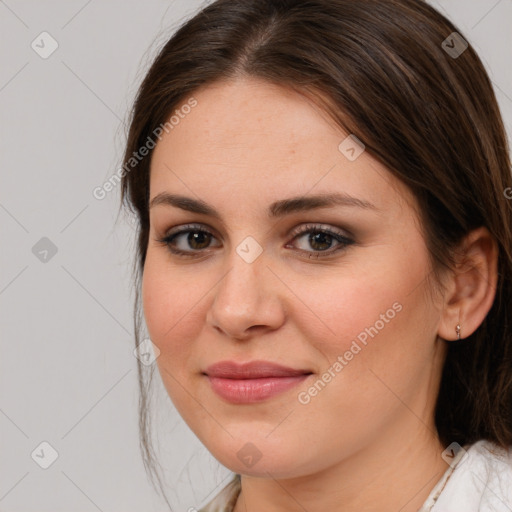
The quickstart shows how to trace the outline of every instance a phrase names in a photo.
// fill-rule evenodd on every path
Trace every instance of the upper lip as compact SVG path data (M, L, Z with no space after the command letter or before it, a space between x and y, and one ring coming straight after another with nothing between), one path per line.
M204 373L211 377L234 379L252 379L270 377L289 377L313 373L305 369L295 369L267 361L259 360L241 364L231 361L220 361L208 367Z

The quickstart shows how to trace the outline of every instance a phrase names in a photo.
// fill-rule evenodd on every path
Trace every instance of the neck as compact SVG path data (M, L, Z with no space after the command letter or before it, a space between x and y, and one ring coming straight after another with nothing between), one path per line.
M280 512L284 511L295 512L318 512L328 510L335 512L397 512L417 512L449 466L440 456L444 448L435 434L434 425L427 426L407 410L408 419L398 431L395 424L389 427L392 437L383 435L375 442L355 452L337 464L314 474L284 479L260 478L241 475L241 491L233 512Z

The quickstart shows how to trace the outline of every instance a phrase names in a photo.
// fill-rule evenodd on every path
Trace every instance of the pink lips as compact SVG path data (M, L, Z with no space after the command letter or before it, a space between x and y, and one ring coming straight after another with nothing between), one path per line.
M253 361L249 363L239 364L229 361L223 361L208 367L205 372L214 391L222 398L232 403L240 404L260 402L292 388L302 382L312 373L308 370L290 368L265 361Z

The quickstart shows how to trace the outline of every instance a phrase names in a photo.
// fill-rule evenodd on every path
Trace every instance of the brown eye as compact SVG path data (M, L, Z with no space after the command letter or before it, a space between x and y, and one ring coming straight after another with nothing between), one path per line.
M213 238L215 238L213 234L206 230L197 226L192 225L190 226L183 226L181 229L171 232L161 239L157 240L160 243L166 246L172 254L183 256L194 256L194 252L204 252L204 250L208 248Z
M307 225L302 227L294 232L294 241L298 239L304 238L306 247L299 249L303 252L307 252L311 253L311 257L323 257L325 252L325 257L344 249L349 245L354 244L353 240L342 234L326 228L323 228L317 225ZM329 250L332 246L334 242L335 246L334 250ZM314 251L309 251L310 247ZM307 238L304 237L308 234Z
M294 236L293 241L303 238L306 240L304 248L299 248L299 252L306 253L315 258L327 257L344 249L355 242L343 234L321 226L309 224L301 227L292 234ZM211 241L217 238L209 231L197 225L187 225L171 232L161 239L156 241L167 247L172 254L184 257L196 257L204 253L211 247ZM291 246L287 243L286 247ZM334 249L330 248L334 245Z

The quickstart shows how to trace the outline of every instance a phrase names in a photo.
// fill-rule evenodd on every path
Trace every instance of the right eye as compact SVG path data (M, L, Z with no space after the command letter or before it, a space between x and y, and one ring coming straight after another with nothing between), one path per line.
M185 257L194 257L198 256L197 252L206 252L204 251L209 245L209 243L214 235L209 231L196 225L188 225L184 226L181 226L179 230L172 231L162 238L157 240L157 242L167 247L172 254Z

